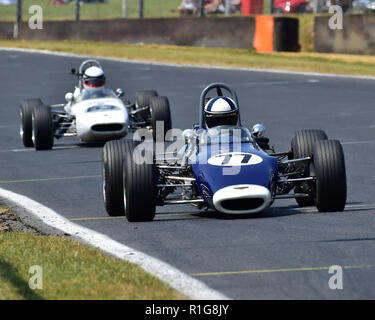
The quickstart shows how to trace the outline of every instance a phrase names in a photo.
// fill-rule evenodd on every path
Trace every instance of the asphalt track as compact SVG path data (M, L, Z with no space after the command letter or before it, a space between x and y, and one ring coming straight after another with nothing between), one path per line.
M259 122L265 125L272 144L279 151L288 150L294 131L301 128L323 128L330 138L338 139L343 143L346 160L348 183L348 200L345 213L318 213L315 208L299 209L293 200L278 200L272 208L261 214L237 218L222 218L212 213L198 212L191 207L159 207L154 222L129 224L124 218L109 218L104 210L101 191L101 147L91 147L80 144L76 138L66 138L56 142L54 150L39 152L24 148L19 137L19 101L24 98L39 97L47 104L62 103L65 92L72 90L76 80L69 73L70 67L77 67L82 59L41 55L36 53L0 52L1 77L0 160L0 187L22 194L47 206L76 223L108 235L115 240L160 259L193 276L233 299L375 299L375 293L375 164L375 81L356 79L199 68L181 68L177 67L102 61L110 88L123 87L131 100L139 89L156 89L171 100L173 127L184 129L198 121L198 103L201 90L210 82L221 81L230 84L237 91L240 101L243 123L249 126ZM343 266L343 290L330 290L328 268L333 265Z

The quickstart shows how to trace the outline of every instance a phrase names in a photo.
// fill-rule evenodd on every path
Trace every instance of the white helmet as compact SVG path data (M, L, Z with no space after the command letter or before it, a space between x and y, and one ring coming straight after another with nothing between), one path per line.
M206 103L204 110L205 114L205 122L207 127L210 128L217 126L224 125L237 125L239 116L239 111L238 107L235 102L231 98L223 96L218 96L211 99Z
M100 88L104 86L106 78L102 69L96 66L91 66L84 71L83 78L83 85L85 89Z

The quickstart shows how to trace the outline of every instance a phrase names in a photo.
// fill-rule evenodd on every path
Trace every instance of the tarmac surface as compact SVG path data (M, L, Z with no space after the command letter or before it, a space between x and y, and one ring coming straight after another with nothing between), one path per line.
M173 127L182 129L191 128L193 123L198 122L200 92L205 86L214 81L224 82L235 88L240 102L242 123L249 127L257 123L265 124L271 143L277 151L288 151L295 129L316 128L325 130L330 138L341 140L345 153L348 185L348 200L345 212L319 213L314 207L299 208L294 200L277 200L271 208L262 213L251 216L223 218L209 212L199 212L190 206L173 206L159 207L154 221L147 223L128 223L125 218L109 218L103 206L101 176L101 146L85 146L76 138L64 138L55 142L54 150L37 152L33 149L24 149L19 136L19 100L26 98L41 98L45 104L63 103L65 93L73 90L77 79L68 72L73 67L78 67L82 58L48 56L35 53L8 52L0 51L1 76L0 161L0 187L19 193L43 204L76 223L108 235L115 240L167 262L233 299L375 299L375 164L375 81L306 75L284 74L126 63L103 60L102 64L106 73L108 88L124 88L127 98L133 101L136 90L155 89L161 94L168 96L171 106ZM329 266L337 265L343 267L343 289L330 289L329 282L334 273L329 274Z

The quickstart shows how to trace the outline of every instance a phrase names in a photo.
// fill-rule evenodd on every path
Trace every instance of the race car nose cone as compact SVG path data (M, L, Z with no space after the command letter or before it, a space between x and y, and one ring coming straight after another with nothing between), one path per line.
M222 213L235 214L239 214L254 213L259 212L263 210L269 206L271 202L271 195L270 190L260 185L248 184L243 184L241 185L234 185L223 188L214 193L213 198L213 203L216 209Z

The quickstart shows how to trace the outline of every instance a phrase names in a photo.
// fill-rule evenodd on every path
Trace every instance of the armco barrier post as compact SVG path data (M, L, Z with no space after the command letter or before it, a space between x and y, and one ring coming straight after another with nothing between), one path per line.
M15 22L13 28L13 38L16 39L18 38L19 30L19 26L22 20L22 0L17 0L16 7L16 17Z
M17 0L16 6L17 4L16 13L16 22L19 23L21 22L22 18L22 0Z
M139 0L139 6L138 15L139 19L142 19L144 15L144 4L143 0Z
M204 17L205 15L204 7L205 1L206 0L200 0L199 7L199 15L200 17Z
M80 19L80 2L79 0L75 0L75 21L79 21Z
M127 4L127 0L123 0L123 9L122 7L123 11L123 18L127 18L128 14L127 11L128 13L127 7L128 9Z
M230 15L230 0L225 0L225 15L228 16Z

